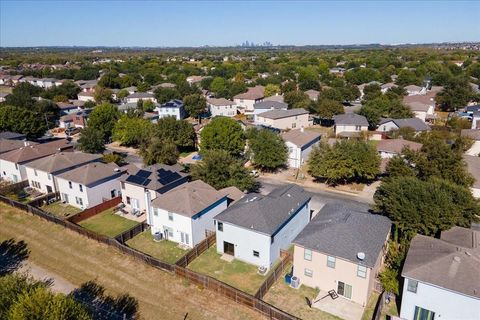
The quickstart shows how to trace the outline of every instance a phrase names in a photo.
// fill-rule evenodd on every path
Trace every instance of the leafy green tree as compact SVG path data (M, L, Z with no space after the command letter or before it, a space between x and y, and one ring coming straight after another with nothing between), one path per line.
M312 108L317 115L324 119L332 119L334 115L343 114L344 112L344 108L342 104L334 100L326 99L320 99L315 103L314 103Z
M415 177L396 177L384 181L377 190L374 196L375 210L386 215L393 221L395 226L402 234L411 236L417 233L428 235L435 235L440 231L448 229L456 225L467 227L476 220L480 207L478 200L474 199L469 189L445 180L435 178L423 181Z
M300 91L291 91L284 94L284 99L285 103L287 103L291 109L296 108L310 109L309 108L311 104L311 101L308 96L304 92Z
M205 113L207 105L205 97L204 97L200 94L190 94L192 95L188 95L183 98L183 104L184 102L185 109L190 116L196 118Z
M438 93L436 97L436 101L440 106L442 110L447 111L456 111L458 108L466 106L470 100L475 99L475 95L472 88L469 84L468 79L461 77L456 77L447 82L442 91Z
M94 127L89 126L81 132L80 137L78 141L78 146L81 151L89 153L99 153L105 150L105 142L103 138L102 134L99 130Z
M392 118L396 119L403 118L408 118L413 117L413 114L409 108L403 104L401 100L397 99L391 100L384 96L379 97L364 103L359 111L359 114L365 116L371 126L376 128L380 121L380 118Z
M379 173L380 158L374 146L368 142L352 140L345 140L337 143L331 146L323 142L319 147L315 147L309 156L308 165L309 171L315 178L324 180L329 184L334 184L350 182L360 182L376 178Z
M107 103L112 101L112 94L113 94L112 90L98 86L95 88L94 98L97 103Z
M174 88L165 88L159 87L161 88L157 88L154 92L155 98L156 98L158 103L162 104L174 99L181 99L182 97L180 93Z
M128 146L138 146L147 141L153 132L154 125L148 120L144 119L140 117L130 117L127 115L123 115L116 123L113 130L113 134L112 139L116 141L120 142L121 145Z
M142 111L147 112L152 112L155 108L156 107L154 102L150 100L145 100L144 102L143 100Z
M232 155L239 155L244 152L245 146L245 135L242 128L239 123L232 119L227 117L215 117L204 128L201 132L201 142L200 146L202 150L210 150L214 149L219 150L224 150Z
M5 97L5 104L14 106L19 107L32 108L35 103L34 97L38 96L42 93L42 89L27 82L22 82L13 88L12 93Z
M103 162L108 163L114 163L118 165L122 165L125 164L125 160L124 159L120 154L113 152L111 153L107 153L103 155L102 160Z
M117 94L117 98L121 100L122 99L126 98L129 94L129 92L125 89L121 89Z
M353 84L358 85L365 83L368 83L372 81L380 81L381 75L379 71L371 68L355 68L355 69L345 72L344 76L347 81L348 82Z
M137 85L137 90L140 92L145 92L149 90L150 89L150 85L148 83L142 82Z
M277 94L280 94L281 92L280 86L273 84L268 84L265 86L265 90L264 93L265 97L268 97L273 96Z
M31 111L27 108L11 106L7 105L1 106L0 104L0 127L2 130L6 130L20 133L24 134L29 138L38 138L44 135L47 130L47 126L44 115L37 112Z
M311 66L307 66L309 67L303 67L299 68L298 72L299 74L298 79L299 85L299 89L303 91L309 90L311 89L315 90L319 90L320 89L319 78L319 74L317 70L313 67Z
M406 69L399 71L398 77L396 80L396 84L400 85L401 86L416 85L420 85L421 84L421 80L413 71Z
M143 145L140 152L146 165L149 165L157 163L161 163L171 165L176 163L178 159L179 155L178 149L174 142L170 141L163 141L158 138L152 138L148 145Z
M242 190L252 191L257 188L257 184L254 178L242 164L240 161L236 159L224 150L211 150L204 152L204 157L202 161L191 168L192 177L196 180L199 179L209 184L218 190L219 189L227 187L234 186Z
M215 77L212 81L209 87L210 90L218 95L224 93L227 89L227 83L225 79L221 77Z
M43 98L52 100L56 96L64 96L68 99L75 99L77 98L77 94L81 91L80 87L78 85L71 81L65 81L64 83L59 86L55 86L51 87L44 91L41 95Z
M277 134L269 130L250 128L247 132L249 150L253 164L262 170L274 170L286 164L288 154L288 150L283 139Z
M382 96L381 88L380 85L376 84L371 84L366 86L365 87L363 91L364 91L363 101L367 101L375 99L381 96Z
M156 126L154 126L153 135L163 141L173 141L180 150L185 149L192 149L195 145L195 141L196 135L193 127L188 121L184 120L176 120L176 118L172 116L173 117L166 117L159 119Z
M97 128L101 133L104 140L107 141L111 137L113 129L121 114L117 107L111 104L107 103L103 103L95 107L89 117L88 126Z
M285 94L288 92L295 91L297 90L297 83L293 81L289 81L282 84L281 89L282 93Z

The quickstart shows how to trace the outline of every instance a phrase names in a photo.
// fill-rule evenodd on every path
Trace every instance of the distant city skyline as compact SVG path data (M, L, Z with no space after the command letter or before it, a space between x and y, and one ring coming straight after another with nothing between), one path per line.
M382 44L393 44L480 41L480 25L478 21L480 2L474 1L447 2L443 1L279 1L90 1L22 1L0 0L0 47L57 46L189 47L212 46L235 46L246 42L260 44L268 42L274 45L344 45L377 43Z

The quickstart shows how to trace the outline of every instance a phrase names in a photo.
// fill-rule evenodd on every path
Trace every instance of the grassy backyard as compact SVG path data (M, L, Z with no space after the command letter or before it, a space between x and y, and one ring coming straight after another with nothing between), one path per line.
M212 246L193 261L188 267L190 269L205 274L222 281L239 289L248 293L253 294L256 292L265 279L266 277L257 273L257 267L239 260L235 259L230 263L219 258L222 256L216 252L216 246Z
M369 320L373 319L374 311L375 313L375 308L380 298L380 293L374 291L371 295L370 297L364 313L362 317L362 320ZM387 320L387 315L399 316L398 315L398 313L396 305L395 300L391 300L389 304L384 306L381 315L380 319Z
M165 240L158 242L153 241L153 237L150 231L148 230L143 232L126 242L127 245L133 248L166 262L174 263L188 251L178 248L178 244L174 242Z
M298 289L294 289L285 284L283 277L273 285L265 296L263 300L283 310L303 319L341 320L342 319L316 308L311 308L307 305L305 297L312 300L319 294L317 290L303 285ZM285 269L285 274L292 268L290 266Z
M92 217L78 223L83 227L87 229L91 230L97 233L112 237L116 236L125 231L133 227L138 224L138 222L124 218L114 213L112 208L105 211Z
M77 213L81 212L82 210L73 206L67 204L63 204L60 202L56 202L51 204L42 206L41 209L42 209L59 217L68 217Z
M140 319L211 319L215 320L226 319L238 320L243 319L264 319L256 313L210 291L200 289L196 286L190 285L185 281L170 274L146 265L107 246L86 238L64 228L0 203L0 242L12 238L18 241L22 240L26 242L29 250L29 260L36 265L62 277L77 287L87 281L94 280L107 289L106 294L118 294L127 293L139 300Z

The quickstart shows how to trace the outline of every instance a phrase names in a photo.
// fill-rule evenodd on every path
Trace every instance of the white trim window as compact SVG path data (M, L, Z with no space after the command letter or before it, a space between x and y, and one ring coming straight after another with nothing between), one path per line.
M335 268L336 262L336 258L331 256L327 256L327 267L331 268Z
M418 285L418 281L410 279L408 279L407 291L414 293L417 293Z
M312 251L309 249L304 249L304 260L311 261L312 261Z
M80 197L75 197L76 199L76 204L81 205L79 206L83 206L83 199Z
M173 213L172 212L168 212L168 219L169 221L173 221L174 220Z
M304 275L308 277L313 277L313 271L307 268L305 268L304 271Z
M366 278L367 274L367 267L360 265L358 265L357 268L357 276L361 278Z

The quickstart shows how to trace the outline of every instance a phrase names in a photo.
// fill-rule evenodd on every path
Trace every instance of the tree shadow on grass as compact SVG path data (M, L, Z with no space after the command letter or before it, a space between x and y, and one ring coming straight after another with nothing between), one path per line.
M27 245L23 240L17 242L13 238L0 242L0 276L6 275L15 271L20 267L23 261L29 257L29 250L27 249Z
M70 295L76 300L85 306L89 311L94 319L99 320L133 319L137 319L138 303L137 299L127 294L122 294L115 297L105 294L105 288L94 281L88 281L80 286L79 288L74 290Z

